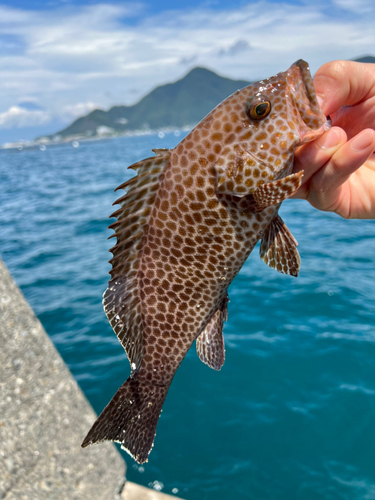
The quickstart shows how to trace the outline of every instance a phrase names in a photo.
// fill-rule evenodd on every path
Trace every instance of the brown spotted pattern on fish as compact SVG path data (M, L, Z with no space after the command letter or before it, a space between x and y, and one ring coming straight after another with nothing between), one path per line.
M104 309L113 328L126 351L131 365L131 374L96 421L81 446L107 440L117 441L140 463L146 461L153 444L158 418L173 376L193 342L197 339L197 351L201 360L213 369L220 369L224 361L223 323L227 313L227 289L258 241L262 240L260 254L265 263L280 272L297 276L300 264L296 241L278 215L280 204L297 190L302 180L302 173L292 174L294 152L296 147L321 135L329 126L317 103L307 63L299 61L285 72L237 91L218 106L172 150L155 150L156 155L131 166L139 174L119 187L128 191L116 202L122 206L112 215L118 219L112 226L117 243L113 249L111 280L103 298Z

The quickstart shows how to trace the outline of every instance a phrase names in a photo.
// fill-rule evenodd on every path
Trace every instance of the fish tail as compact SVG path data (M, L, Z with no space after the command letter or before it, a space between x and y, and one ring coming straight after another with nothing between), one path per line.
M120 443L122 448L126 451L139 463L145 463L152 448L159 416L168 391L169 385L153 385L136 371L130 376L119 389L92 426L81 445L83 447L106 440Z

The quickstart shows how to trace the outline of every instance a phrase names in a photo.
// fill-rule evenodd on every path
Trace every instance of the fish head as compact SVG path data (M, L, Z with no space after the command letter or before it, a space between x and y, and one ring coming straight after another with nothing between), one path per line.
M274 178L279 178L287 174L296 148L317 138L330 128L330 123L321 110L317 100L308 64L302 60L297 60L289 69L270 78L252 85L252 95L246 100L245 109L249 129L256 133L252 135L250 148L256 158L265 163L274 174Z
M302 60L298 60L287 70L265 80L252 84L232 95L234 106L232 103L232 121L237 123L237 133L233 143L232 150L227 159L218 160L219 172L218 192L229 192L228 185L232 187L234 183L233 193L242 196L250 194L261 184L283 178L292 172L295 152L296 148L317 138L330 128L330 123L321 110L316 97L308 64ZM235 177L240 174L242 180L238 184ZM240 172L237 165L243 165ZM233 116L235 109L238 116ZM233 155L233 146L236 151Z

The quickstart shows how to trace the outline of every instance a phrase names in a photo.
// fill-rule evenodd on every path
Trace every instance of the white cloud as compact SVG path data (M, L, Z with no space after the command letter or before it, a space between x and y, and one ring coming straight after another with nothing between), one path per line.
M100 108L100 105L90 101L91 102L82 102L71 105L66 105L62 107L60 115L69 118L76 118L87 114L96 109Z
M374 0L330 0L302 5L259 0L238 7L219 10L209 7L162 12L158 15L149 15L141 4L99 4L32 11L0 6L0 39L3 43L0 58L0 114L4 123L22 123L21 114L29 125L33 117L18 110L18 119L11 117L9 105L19 103L22 96L28 95L48 110L42 115L34 115L36 124L48 116L59 116L65 121L90 111L95 107L107 108L116 104L132 104L157 85L176 80L194 66L205 66L229 77L253 80L265 77L285 69L297 58L306 58L314 72L323 63L334 59L349 58L375 52L375 32L372 18L365 10L373 8ZM5 52L9 36L12 42L12 52ZM327 6L333 14L327 17Z
M239 39L229 46L221 49L216 53L220 56L234 56L240 52L244 52L249 50L250 49L250 45L248 41L243 39Z
M29 127L35 127L46 124L57 118L64 119L68 121L84 115L100 107L101 106L93 102L80 102L75 104L63 106L60 110L59 117L54 116L48 111L42 108L33 100L28 100L11 107L0 114L0 128L5 129Z
M375 10L374 0L333 0L334 4L341 8L355 13L361 15L365 13L368 13Z
M51 116L47 111L35 110L28 110L24 108L17 106L12 106L6 111L0 114L0 128L8 129L13 128L20 128L34 126L38 126L47 123L51 120Z

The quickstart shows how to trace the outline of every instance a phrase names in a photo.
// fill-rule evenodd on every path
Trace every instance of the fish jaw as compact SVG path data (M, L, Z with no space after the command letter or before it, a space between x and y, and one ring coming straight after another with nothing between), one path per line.
M300 59L293 64L286 72L287 88L287 103L289 119L297 122L298 144L297 142L296 147L303 145L316 139L331 127L331 123L324 115L318 103L313 84L313 82L307 62Z

